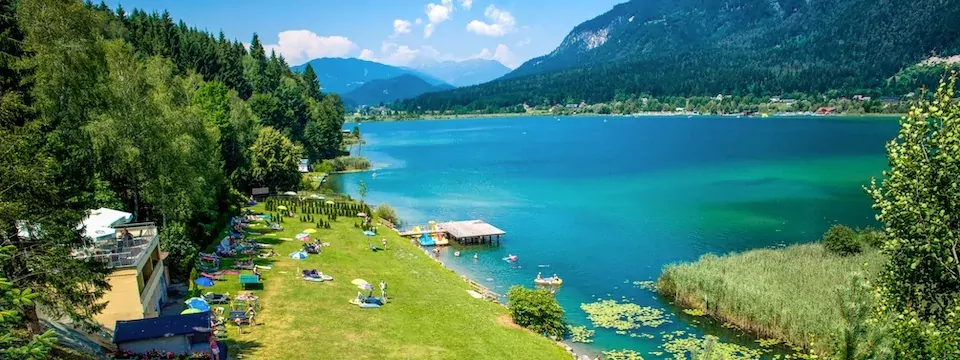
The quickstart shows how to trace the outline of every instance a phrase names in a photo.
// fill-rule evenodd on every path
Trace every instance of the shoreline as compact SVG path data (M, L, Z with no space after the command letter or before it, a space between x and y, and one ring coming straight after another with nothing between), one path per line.
M881 118L885 120L899 119L907 114L896 113L856 114L845 113L829 115L820 115L801 113L776 113L765 116L754 115L728 114L719 115L715 114L702 114L667 112L649 112L647 113L625 114L606 114L586 113L564 114L547 114L541 113L529 114L523 113L477 114L432 115L413 118L406 118L392 117L380 119L366 119L362 117L350 116L345 117L345 123L405 122L410 121L437 121L474 119L528 117L534 118L563 117L618 117L633 118L656 117L709 117L732 118L802 118L807 117L812 118L843 119L866 118Z
M411 239L411 243L419 249L423 251L428 258L436 262L441 268L450 272L458 276L472 288L474 283L482 287L481 283L472 278L468 275L449 267L437 257L433 255L431 251L418 243L415 239ZM557 340L550 339L559 347L563 349L575 359L577 359L582 356L590 356L586 354L578 354L575 350L575 348L565 341L567 339ZM490 302L508 309L507 303L502 302L498 298L496 302L483 297L476 299L483 301ZM390 227L383 225L393 231L402 238L404 238L401 234L400 230L394 227ZM524 328L523 329L537 336L541 336L528 329ZM496 293L491 291L492 293L505 298L505 295Z

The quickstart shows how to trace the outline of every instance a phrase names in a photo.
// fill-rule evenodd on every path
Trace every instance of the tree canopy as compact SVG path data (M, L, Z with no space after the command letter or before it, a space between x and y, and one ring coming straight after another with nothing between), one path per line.
M877 218L885 224L886 239L883 249L890 259L879 286L883 296L879 311L890 309L893 313L895 346L901 358L956 358L960 351L960 252L960 170L960 105L954 99L956 79L955 74L946 81L942 81L932 99L918 102L902 120L898 136L887 145L890 169L884 172L882 183L872 182L868 190L879 213Z
M136 221L154 221L161 229L161 244L177 277L185 276L198 251L221 230L223 218L237 203L237 196L259 186L298 186L297 164L302 156L317 162L339 156L344 110L338 96L321 92L315 75L292 73L283 57L265 54L255 34L251 53L238 41L174 22L169 13L150 13L65 0L0 0L0 163L0 249L0 335L0 357L47 358L51 338L40 331L37 306L44 307L41 313L90 325L92 316L103 309L102 294L109 289L107 264L73 255L72 251L85 243L77 227L90 209L105 206L133 213ZM259 99L271 107L261 109Z

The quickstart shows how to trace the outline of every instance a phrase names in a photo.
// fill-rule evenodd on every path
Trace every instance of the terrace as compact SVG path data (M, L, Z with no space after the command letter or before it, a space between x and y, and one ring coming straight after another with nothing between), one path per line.
M151 249L151 245L158 241L157 230L153 222L148 223L137 223L117 225L112 227L117 231L111 236L101 237L91 241L84 247L74 250L74 256L78 258L87 258L106 262L110 268L137 266L144 255Z

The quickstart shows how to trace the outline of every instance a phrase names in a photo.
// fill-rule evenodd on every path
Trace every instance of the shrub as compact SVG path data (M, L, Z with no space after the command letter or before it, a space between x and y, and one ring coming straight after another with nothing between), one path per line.
M826 249L831 252L843 256L857 254L861 252L861 245L857 238L856 233L850 228L844 225L833 225L823 234L823 244Z
M374 214L378 217L385 220L390 222L397 228L401 228L403 225L402 220L397 216L396 212L393 208L386 204L381 204L375 209Z
M506 293L509 303L509 309L514 323L523 327L530 329L539 334L543 334L558 339L563 337L566 332L566 326L564 320L564 312L553 294L546 290L540 290L528 289L521 286L514 286Z
M869 227L862 229L857 229L857 236L858 242L864 246L879 249L883 244L885 240L885 236L882 230L875 229L871 227Z
M355 170L365 170L370 168L371 166L370 162L365 158L361 157L346 156L341 156L324 162L328 163L329 167L325 167L337 172Z
M178 222L170 222L160 231L160 242L162 250L169 253L168 260L165 261L170 267L172 277L176 279L181 279L189 274L195 263L199 249L195 243L191 241L185 224Z

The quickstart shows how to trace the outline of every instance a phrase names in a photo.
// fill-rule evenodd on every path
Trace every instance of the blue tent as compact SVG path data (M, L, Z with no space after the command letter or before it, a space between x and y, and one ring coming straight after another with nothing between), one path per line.
M198 297L194 297L185 301L188 307L202 311L210 311L210 307L206 300Z
M214 283L212 279L202 277L200 278L199 278L194 281L197 285L205 287L209 287L214 285Z
M367 236L374 236L377 234L372 231L366 230L368 231L364 231L363 234Z

